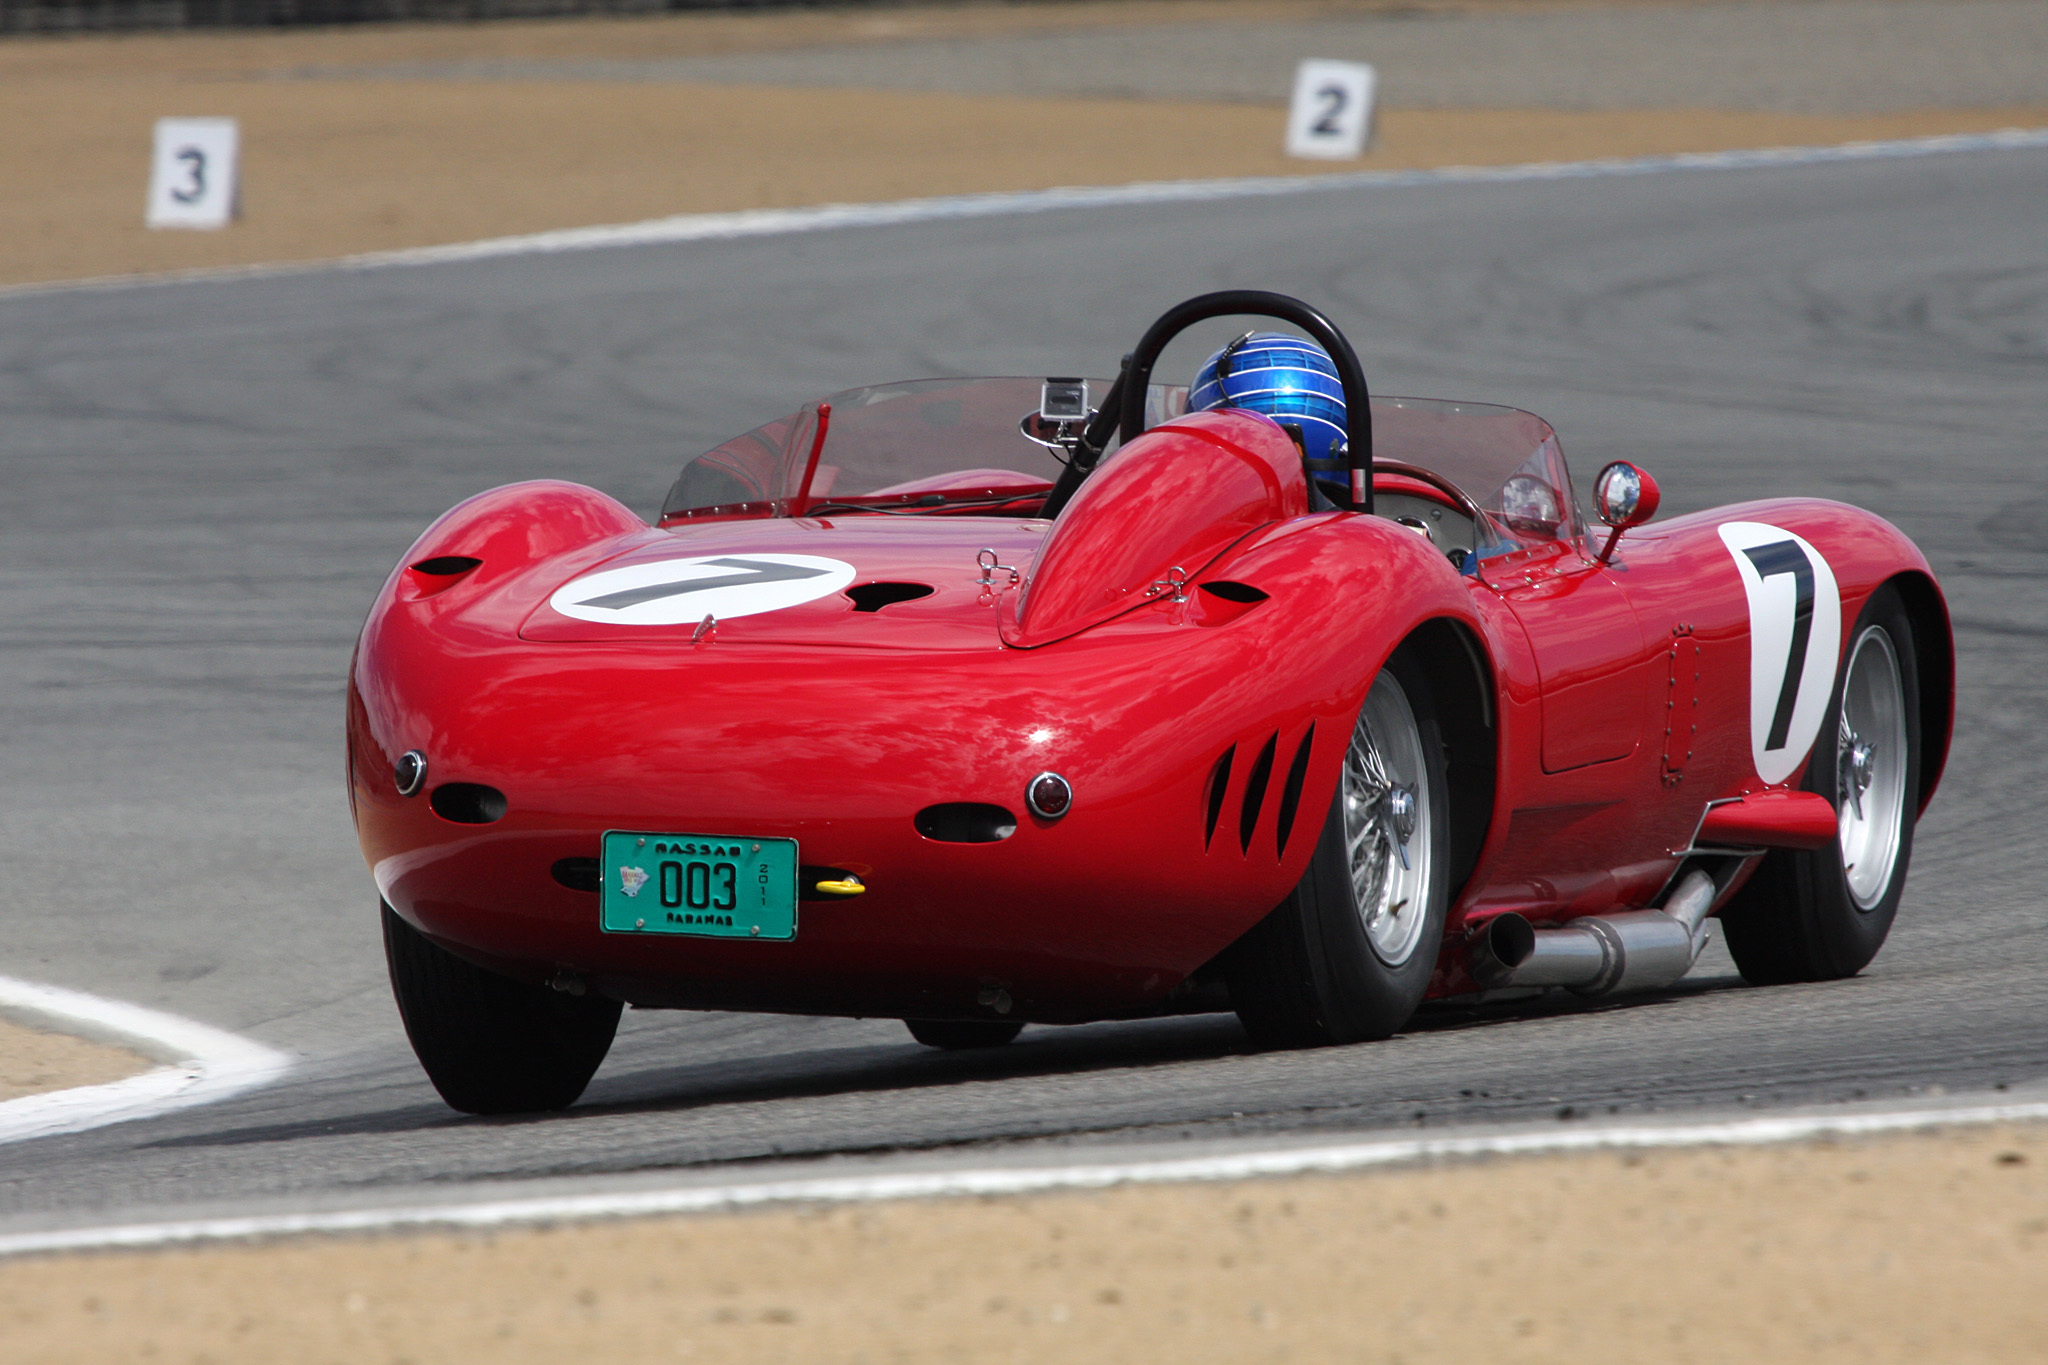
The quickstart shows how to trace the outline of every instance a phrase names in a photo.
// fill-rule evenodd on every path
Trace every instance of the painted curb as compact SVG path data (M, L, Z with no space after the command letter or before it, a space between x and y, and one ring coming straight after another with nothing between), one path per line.
M67 1252L117 1250L322 1234L367 1234L428 1230L451 1231L614 1218L723 1212L777 1204L1000 1196L1103 1189L1123 1185L1222 1181L1346 1172L1421 1161L1707 1146L1755 1146L1821 1138L1853 1138L1939 1128L2048 1120L2048 1101L1756 1117L1693 1123L1590 1124L1260 1149L1192 1156L1089 1162L1061 1166L1025 1165L805 1178L524 1197L146 1222L0 1235L0 1257Z
M262 264L0 287L0 299L58 293L97 291L483 261L512 257L1030 214L1075 209L1193 203L1428 185L1503 183L1812 165L2048 147L2048 128L2013 128L1978 134L1955 134L1896 140L1504 166L1158 182L923 198L903 201L680 215L632 223L567 229L444 245L367 253L323 261Z
M0 1144L83 1131L110 1124L154 1117L181 1108L214 1102L277 1080L290 1068L290 1059L280 1052L223 1030L172 1015L71 990L0 976L0 1012L33 1024L128 1047L168 1064L119 1081L25 1096L0 1103Z

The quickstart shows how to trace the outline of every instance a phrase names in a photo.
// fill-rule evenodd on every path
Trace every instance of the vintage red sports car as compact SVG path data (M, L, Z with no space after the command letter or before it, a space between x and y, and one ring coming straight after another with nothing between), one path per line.
M363 627L348 691L348 768L354 819L380 894L393 987L417 1055L449 1104L475 1113L562 1107L579 1096L610 1044L622 1005L897 1017L935 1047L999 1045L1022 1026L1234 1008L1255 1040L1284 1046L1384 1037L1427 998L1565 987L1589 994L1667 985L1689 970L1716 915L1744 975L1770 983L1854 974L1881 946L1901 898L1916 819L1936 785L1950 734L1953 663L1947 609L1925 558L1885 520L1833 501L1778 498L1655 522L1656 484L1632 464L1609 465L1594 483L1600 526L1585 525L1552 428L1510 407L1370 396L1351 345L1319 312L1281 295L1236 290L1183 303L1149 329L1115 380L923 380L840 393L721 445L684 468L655 524L588 486L534 481L482 492L433 523L386 582ZM1279 318L1321 345L1342 381L1347 439L1307 470L1300 428L1233 407L1185 413L1186 390L1150 382L1162 349L1191 323L1237 313Z

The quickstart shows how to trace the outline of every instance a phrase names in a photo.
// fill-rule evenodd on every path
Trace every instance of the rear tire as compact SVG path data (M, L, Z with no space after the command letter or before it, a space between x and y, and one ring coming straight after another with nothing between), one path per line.
M1761 985L1851 977L1875 958L1895 918L1907 875L1921 781L1920 695L1911 623L1897 590L1887 586L1872 596L1858 620L1803 787L1826 796L1837 806L1841 832L1834 844L1812 851L1774 850L1720 916L1731 955L1745 979Z
M913 1038L926 1046L947 1050L963 1050L991 1048L1006 1045L1017 1037L1023 1027L1022 1023L987 1021L957 1021L905 1019L904 1023Z
M547 986L513 980L482 969L437 946L386 905L382 907L383 933L391 982L406 1032L428 1077L450 1107L481 1116L565 1109L580 1096L612 1044L622 1007L618 1001L595 995L574 996Z
M1449 796L1444 748L1425 672L1404 652L1397 652L1374 681L1353 731L1341 778L1307 870L1290 896L1231 950L1224 965L1233 1005L1254 1043L1276 1047L1315 1046L1386 1038L1406 1024L1420 1003L1436 965L1447 907L1450 866Z

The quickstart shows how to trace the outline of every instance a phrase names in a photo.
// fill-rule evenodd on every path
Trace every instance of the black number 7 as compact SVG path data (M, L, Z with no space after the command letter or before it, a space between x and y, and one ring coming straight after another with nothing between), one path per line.
M1786 669L1769 733L1764 750L1782 749L1786 741L1808 650L1815 599L1815 577L1811 563L1803 548L1796 542L1790 540L1743 550L1763 579L1791 573L1795 586L1795 608Z

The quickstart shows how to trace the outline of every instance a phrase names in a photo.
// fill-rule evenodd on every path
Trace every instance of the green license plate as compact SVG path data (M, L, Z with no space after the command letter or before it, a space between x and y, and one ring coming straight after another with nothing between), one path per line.
M790 940L796 936L797 845L795 840L609 831L602 838L601 926L605 932L675 934L728 938Z

